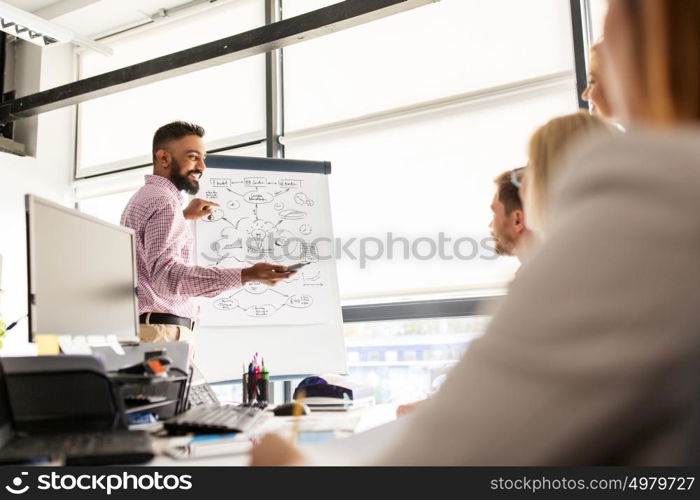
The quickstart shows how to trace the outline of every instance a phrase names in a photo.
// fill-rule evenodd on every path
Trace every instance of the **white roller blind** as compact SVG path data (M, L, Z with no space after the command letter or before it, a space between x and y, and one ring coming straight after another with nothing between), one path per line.
M474 288L505 284L519 265L514 258L494 258L493 252L484 249L481 241L489 236L490 204L495 188L493 179L500 173L526 163L526 144L534 129L553 116L576 111L575 85L572 79L552 86L407 117L287 141L287 157L332 161L333 173L329 176L334 232L343 244L355 239L349 248L355 259L344 253L337 259L341 297L346 300L382 296L466 291ZM458 238L468 238L478 244L477 254L466 261L458 258L453 246ZM404 243L394 243L394 256L390 258L387 251L389 232L396 238L406 238L417 250L411 249L408 259L403 259ZM381 259L361 261L363 237L368 257L378 253L378 244L368 237L385 242ZM440 232L452 241L443 245L445 258L430 247L440 248ZM461 257L470 256L473 247L466 239L460 246Z
M150 161L151 140L156 129L167 122L180 119L201 124L207 131L206 144L241 143L251 139L264 137L265 103L265 79L264 54L188 74L85 102L79 106L78 177L105 172ZM110 43L116 54L110 58L87 52L80 55L80 77L85 78L236 34L264 25L264 0L240 0Z
M350 29L285 48L285 125L288 132L408 105L545 75L574 70L569 2L560 0L443 0ZM285 18L337 2L325 0L284 0Z

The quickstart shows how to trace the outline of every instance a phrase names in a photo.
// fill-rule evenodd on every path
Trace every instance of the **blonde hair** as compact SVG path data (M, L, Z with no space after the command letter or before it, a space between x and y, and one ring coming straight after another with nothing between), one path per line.
M564 159L573 146L594 134L611 133L616 129L600 117L583 112L579 112L552 119L535 131L529 142L528 163L526 171L526 191L524 200L526 219L528 227L542 233L546 230L547 214L550 200L550 190L561 168Z

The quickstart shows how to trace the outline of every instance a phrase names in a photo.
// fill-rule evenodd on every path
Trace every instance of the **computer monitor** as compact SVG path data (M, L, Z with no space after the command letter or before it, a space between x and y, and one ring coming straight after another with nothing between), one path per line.
M132 230L114 225L32 195L26 195L28 270L29 330L30 342L38 334L48 334L78 336L116 336L121 340L138 340L138 308L136 291L137 279L135 252L135 238Z

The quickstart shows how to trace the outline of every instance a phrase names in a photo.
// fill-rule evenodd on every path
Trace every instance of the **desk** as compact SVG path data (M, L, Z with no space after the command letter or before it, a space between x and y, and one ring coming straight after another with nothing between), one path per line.
M238 451L228 454L204 457L189 457L185 459L176 459L164 454L164 450L168 447L176 444L179 439L183 444L190 438L157 438L154 444L158 456L146 465L157 466L243 466L248 464L249 458L247 452L250 446L250 439L271 432L290 433L294 417L274 417L270 413L256 428L253 434L249 433L245 436L240 436L237 443L229 442L230 448ZM376 405L370 407L341 412L313 412L309 415L302 417L300 431L304 433L334 431L338 441L354 433L360 433L395 420L396 405ZM316 444L308 445L310 449L323 449L327 447Z

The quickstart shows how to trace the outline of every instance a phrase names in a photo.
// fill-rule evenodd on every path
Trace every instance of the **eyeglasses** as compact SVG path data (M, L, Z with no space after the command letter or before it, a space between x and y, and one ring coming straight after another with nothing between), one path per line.
M510 182L517 188L521 188L525 174L526 167L520 167L512 170L510 174Z

